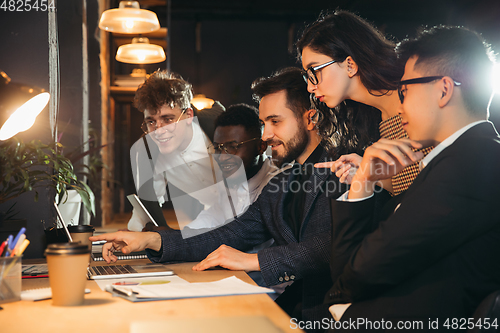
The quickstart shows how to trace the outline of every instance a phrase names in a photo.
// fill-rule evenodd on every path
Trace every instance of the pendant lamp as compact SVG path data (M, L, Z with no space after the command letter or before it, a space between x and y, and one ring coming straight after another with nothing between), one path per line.
M118 9L110 9L103 12L99 24L99 28L109 32L131 34L139 34L151 32L158 30L160 26L157 15L153 12L148 10L140 9L138 1L121 1Z
M149 43L149 39L145 37L134 37L131 44L127 44L123 45L118 48L116 56L116 60L121 62L135 64L149 64L161 62L165 60L166 56L164 51L162 47L158 45Z

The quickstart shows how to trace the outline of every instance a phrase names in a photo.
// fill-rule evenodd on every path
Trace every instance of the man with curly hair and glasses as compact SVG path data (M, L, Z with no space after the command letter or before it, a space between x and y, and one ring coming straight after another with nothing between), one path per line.
M211 139L205 133L203 124L199 123L191 103L193 93L191 84L176 74L163 71L156 71L137 90L134 100L135 107L144 114L144 122L140 125L145 134L132 146L130 154L133 174L137 192L143 203L153 216L158 224L165 227L166 223L162 213L161 207L165 201L182 197L182 203L189 208L184 213L194 219L201 210L211 206L215 202L217 191L213 189L216 180L214 174L220 173L217 164L212 161L210 154ZM147 222L134 209L132 217L128 224L129 230L141 231ZM212 114L212 121L225 109L217 101L208 113Z

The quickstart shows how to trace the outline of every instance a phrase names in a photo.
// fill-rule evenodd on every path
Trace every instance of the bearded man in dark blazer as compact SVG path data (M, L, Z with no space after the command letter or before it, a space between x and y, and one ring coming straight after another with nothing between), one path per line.
M259 117L263 126L262 138L271 148L273 161L278 169L289 163L294 163L291 167L271 179L258 198L244 213L225 225L197 236L186 238L177 230L163 230L156 232L120 232L93 237L90 239L109 241L103 247L103 258L108 262L116 260L111 251L131 252L146 249L150 259L155 262L184 261L201 261L192 269L201 271L218 265L233 270L260 271L267 286L293 282L292 289L286 289L283 295L292 295L281 303L288 308L298 328L298 321L319 321L328 316L328 309L323 303L323 296L332 283L329 271L329 258L331 230L329 203L331 198L337 198L346 189L329 169L315 168L313 164L336 158L345 152L336 147L332 155L322 145L322 141L330 139L320 135L325 132L318 128L322 121L330 123L328 116L319 117L318 110L312 108L302 70L298 68L286 68L266 78L257 79L251 88L259 102ZM272 238L275 245L252 254L243 252Z
M458 328L456 321L470 318L481 300L500 287L500 139L493 124L487 121L491 93L491 74L493 63L490 48L477 33L459 27L440 27L424 31L415 39L403 42L397 49L406 68L398 91L401 103L400 114L410 140L380 140L366 150L361 165L354 177L349 192L332 202L332 251L331 270L334 283L326 297L338 331L353 329L364 331L377 331L412 324L403 328L418 331L452 330ZM374 214L374 185L377 180L391 177L406 166L420 160L421 172L403 196L395 197ZM434 150L423 159L423 154L412 149L434 144ZM373 216L382 217L374 221Z

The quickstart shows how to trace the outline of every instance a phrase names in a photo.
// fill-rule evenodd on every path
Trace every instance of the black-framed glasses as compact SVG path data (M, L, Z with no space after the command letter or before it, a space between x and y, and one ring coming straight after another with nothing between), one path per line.
M142 128L143 132L147 134L152 132L159 128L164 127L170 132L174 132L176 128L177 123L179 122L182 116L188 108L184 108L186 109L183 109L179 117L175 120L168 115L163 116L162 115L158 121L153 119L149 119L144 121L141 125L141 130ZM160 126L157 125L159 120L160 124Z
M401 104L403 104L405 96L406 88L404 89L401 87L411 84L420 84L429 83L433 81L441 79L446 76L430 76L426 77L423 77L400 81L399 85L398 86L398 94ZM454 81L454 85L460 87L461 83L457 81L452 79Z
M306 84L308 80L314 85L317 85L319 81L316 75L316 72L318 72L324 68L336 62L336 60L333 60L326 63L318 65L319 66L312 66L307 69L308 70L303 71L303 77L306 82Z
M222 143L213 143L214 150L215 154L221 154L222 152L223 151L228 154L234 155L243 144L256 140L261 139L257 137L256 138L252 138L252 139L237 143L236 142Z

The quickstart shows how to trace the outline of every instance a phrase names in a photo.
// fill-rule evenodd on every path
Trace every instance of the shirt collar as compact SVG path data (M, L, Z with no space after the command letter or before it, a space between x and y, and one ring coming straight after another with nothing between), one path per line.
M314 164L319 162L324 152L324 149L321 144L318 144L314 151L310 154L306 160L302 165L295 161L296 162L294 166L296 168L301 170L300 174L305 175L311 175L314 169Z
M324 153L324 149L321 144L318 144L318 145L315 149L309 156L303 164L303 165L314 164L319 162L323 153Z
M448 137L439 144L426 156L419 162L419 169L422 170L439 154L446 148L453 144L459 137L469 129L481 123L489 122L486 120L481 120L469 124L463 127Z

